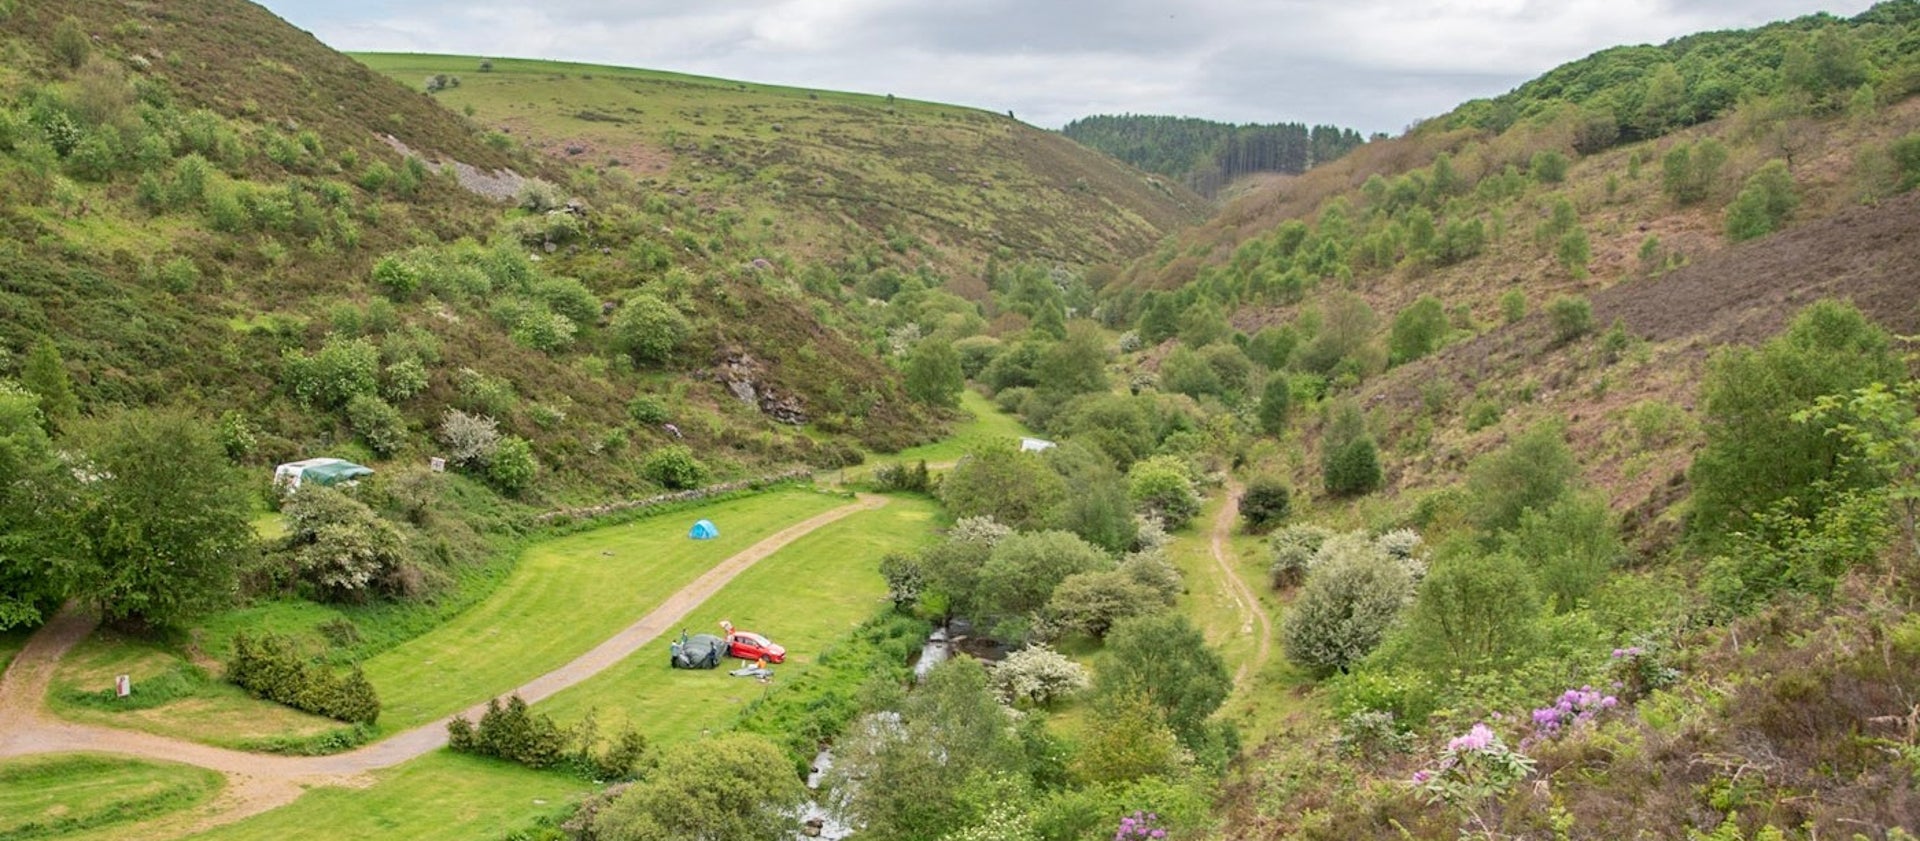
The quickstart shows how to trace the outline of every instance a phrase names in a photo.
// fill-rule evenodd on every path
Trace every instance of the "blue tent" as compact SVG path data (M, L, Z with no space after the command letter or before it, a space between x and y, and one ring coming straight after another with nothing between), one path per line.
M711 520L701 519L695 523L689 533L690 538L702 540L713 539L718 536L718 529Z

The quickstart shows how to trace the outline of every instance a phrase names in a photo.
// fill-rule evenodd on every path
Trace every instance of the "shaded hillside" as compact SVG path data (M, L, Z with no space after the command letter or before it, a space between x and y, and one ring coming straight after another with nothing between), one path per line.
M1329 125L1309 126L1302 123L1234 124L1196 118L1138 115L1098 115L1072 120L1060 131L1067 137L1147 171L1166 175L1212 197L1243 177L1263 173L1297 174L1339 158L1364 142L1358 132Z
M757 230L795 257L828 259L864 252L907 269L929 266L974 293L987 255L1071 265L1116 261L1142 253L1157 239L1200 218L1204 202L1171 182L1144 176L1008 117L971 109L878 96L816 91L606 66L455 56L362 54L360 60L398 81L423 89L440 77L437 100L519 145L630 183L641 192L683 195L707 212Z

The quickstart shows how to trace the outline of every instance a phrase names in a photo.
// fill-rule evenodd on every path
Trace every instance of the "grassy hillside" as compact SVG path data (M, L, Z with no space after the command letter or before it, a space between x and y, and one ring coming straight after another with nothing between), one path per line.
M1915 814L1910 732L1885 719L1913 690L1912 540L1910 455L1882 461L1862 430L1911 437L1912 391L1899 392L1874 419L1862 377L1901 389L1920 315L1912 294L1920 159L1916 4L1898 1L1846 21L1825 16L1602 53L1246 196L1119 274L1101 297L1135 383L1240 420L1235 459L1292 487L1291 530L1258 553L1273 568L1277 660L1256 681L1282 700L1231 707L1245 734L1262 739L1226 787L1228 838L1466 837L1897 837ZM1341 585L1376 594L1404 587L1374 636L1335 656L1320 649ZM1352 557L1381 557L1402 528L1426 540L1417 576L1355 584ZM1384 543L1320 542L1308 524ZM1804 310L1829 298L1865 314L1856 325L1844 309ZM1053 414L1056 434L1073 428L1072 405Z
M912 271L928 265L956 289L980 294L978 279L988 256L1079 265L1115 261L1140 253L1162 235L1199 219L1205 203L1186 190L1091 154L1059 136L994 113L892 97L807 90L608 66L460 56L361 54L355 57L395 81L422 89L435 78L459 80L434 94L439 101L518 145L632 185L639 192L679 194L752 238L758 247L808 262L857 255Z

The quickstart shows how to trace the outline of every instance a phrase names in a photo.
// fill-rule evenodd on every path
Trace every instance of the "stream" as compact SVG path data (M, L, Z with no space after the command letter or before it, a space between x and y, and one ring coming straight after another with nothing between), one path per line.
M812 762L806 784L811 796L800 808L798 814L803 829L794 837L798 839L822 839L826 841L841 841L855 834L855 828L841 822L829 807L820 800L819 789L833 765L832 746L823 746ZM948 629L944 626L935 628L912 663L914 680L917 684L934 667L950 658L953 646Z

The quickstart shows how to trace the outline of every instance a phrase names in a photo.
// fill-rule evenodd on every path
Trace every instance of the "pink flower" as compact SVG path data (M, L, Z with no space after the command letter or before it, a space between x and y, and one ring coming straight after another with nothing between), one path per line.
M1448 750L1456 752L1485 750L1495 741L1496 737L1492 730L1485 723L1478 723L1466 734L1455 738L1448 743Z

